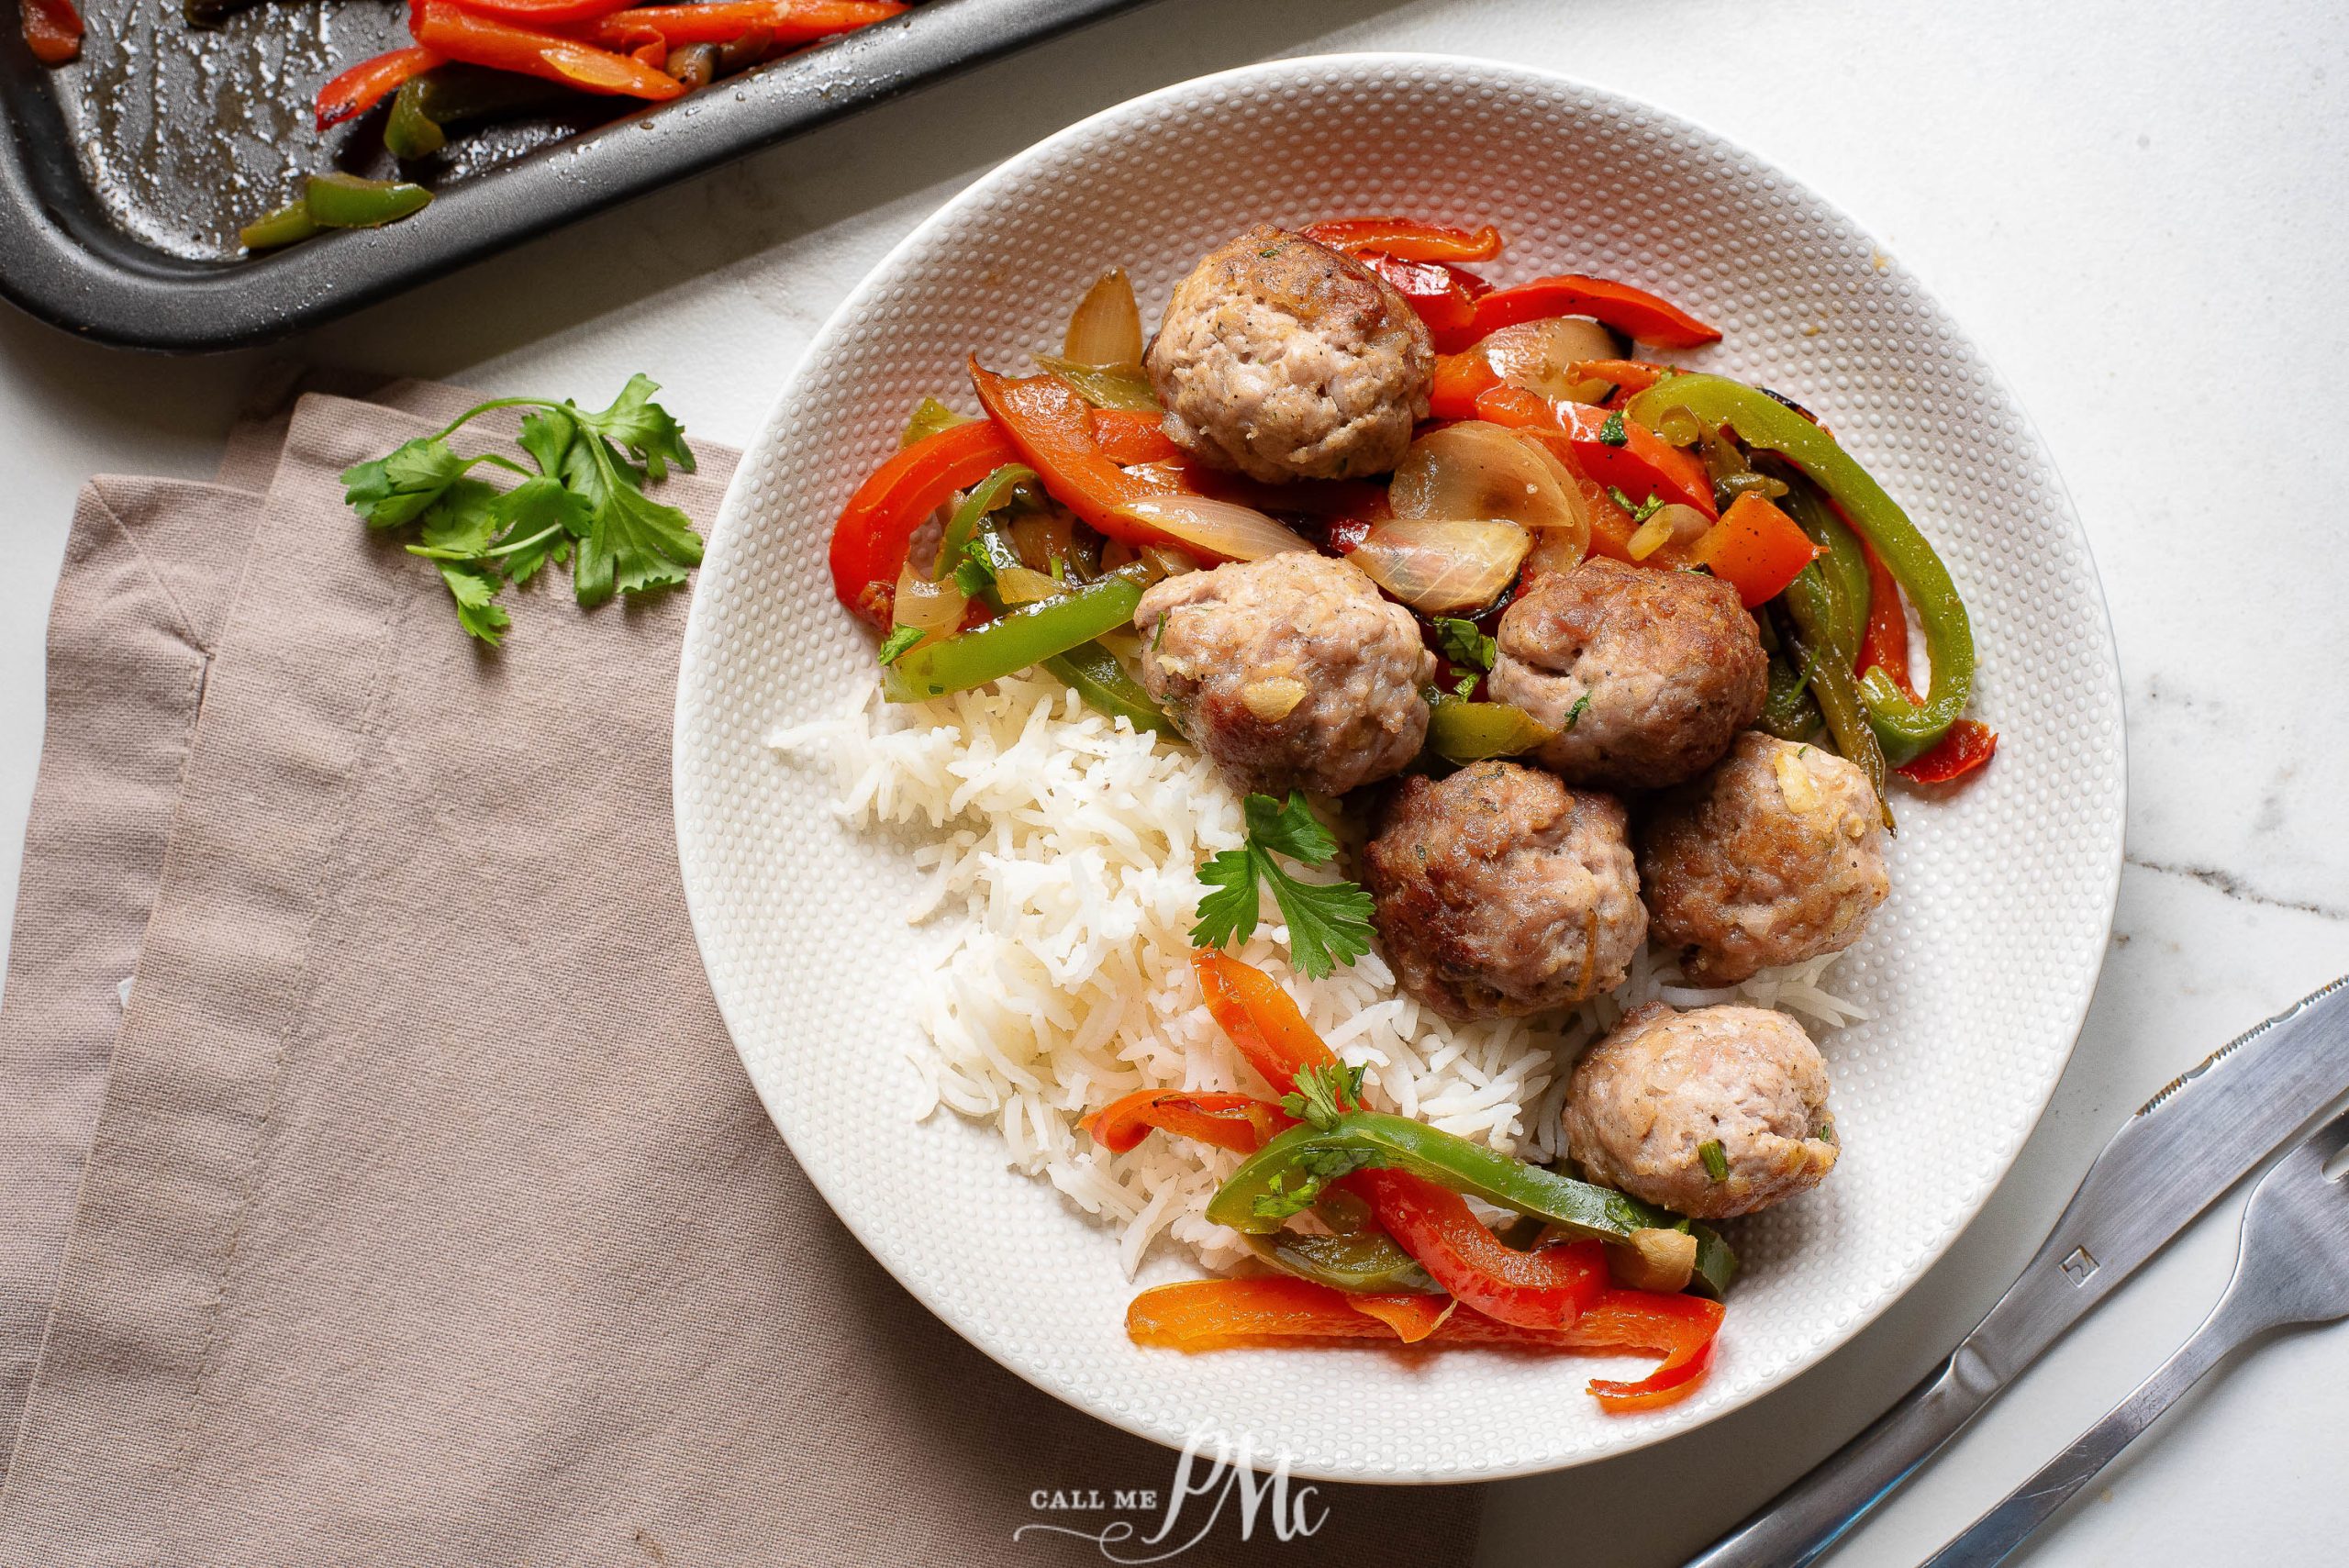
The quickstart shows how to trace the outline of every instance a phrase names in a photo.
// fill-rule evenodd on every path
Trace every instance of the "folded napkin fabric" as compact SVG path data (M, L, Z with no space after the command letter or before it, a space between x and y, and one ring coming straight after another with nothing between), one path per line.
M402 385L372 403L313 395L295 406L273 470L268 432L240 434L228 486L102 479L85 492L52 618L49 720L0 1029L0 1565L1099 1562L1099 1546L1030 1525L1106 1526L1113 1517L1040 1511L1040 1496L1168 1486L1175 1456L1055 1404L953 1337L878 1268L823 1207L764 1116L727 1040L687 929L668 808L669 727L685 595L580 612L556 582L509 592L516 629L497 654L462 636L434 573L352 518L336 476L470 406L452 389ZM1287 1542L1223 1526L1171 1562L1454 1563L1473 1551L1475 1492L1321 1487L1319 1531ZM664 495L708 527L732 458L703 446L701 473L671 479Z

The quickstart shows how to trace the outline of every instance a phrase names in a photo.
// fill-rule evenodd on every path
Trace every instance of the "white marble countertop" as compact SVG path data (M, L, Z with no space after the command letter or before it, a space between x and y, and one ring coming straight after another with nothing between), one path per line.
M1749 144L1846 206L1935 290L2015 385L2057 456L2104 574L2126 679L2132 785L2127 861L2112 947L2086 1029L2048 1115L1987 1209L1927 1279L1854 1343L1786 1389L1683 1440L1566 1473L1493 1488L1483 1560L1635 1567L1677 1562L1842 1440L1937 1360L2007 1284L2109 1132L2154 1088L2237 1031L2349 967L2349 725L2333 485L2349 486L2327 387L2349 361L2349 10L2314 0L2232 7L2085 0L2064 6L1588 0L1168 0L552 237L272 352L178 361L100 350L0 309L0 898L13 906L17 844L32 785L41 719L43 624L76 488L94 471L207 474L239 401L290 359L451 379L495 391L596 389L648 368L696 435L740 442L823 316L903 232L984 168L1085 113L1163 83L1273 54L1393 47L1488 55L1559 70L1651 99ZM2043 1563L2333 1562L2349 1534L2349 1329L2284 1337L2232 1363L2114 1467L2018 1561ZM1839 1564L1912 1564L2106 1408L2200 1319L2231 1267L2239 1198L2222 1205L2052 1354L1837 1554Z

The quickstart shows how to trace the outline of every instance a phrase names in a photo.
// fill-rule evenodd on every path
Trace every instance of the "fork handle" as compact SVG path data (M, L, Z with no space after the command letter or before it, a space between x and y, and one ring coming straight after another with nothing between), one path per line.
M2239 1307L2239 1296L2231 1290L2183 1346L2096 1424L1928 1561L1922 1568L1994 1568L2016 1549L2218 1362L2272 1321Z

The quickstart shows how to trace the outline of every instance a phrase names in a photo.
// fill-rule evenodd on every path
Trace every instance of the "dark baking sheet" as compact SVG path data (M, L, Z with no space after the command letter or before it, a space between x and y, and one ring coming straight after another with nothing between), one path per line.
M0 46L0 294L55 325L105 341L174 351L230 348L280 337L384 297L503 248L867 106L1144 0L925 0L911 11L658 107L632 111L615 100L585 100L576 114L452 134L449 153L423 172L437 198L422 214L383 229L334 233L262 257L239 254L235 228L288 198L301 175L333 166L388 174L376 114L319 138L310 128L316 87L342 66L406 41L405 7L395 0L265 0L212 32L188 29L175 0L85 0L83 59L55 72L38 65L10 26Z

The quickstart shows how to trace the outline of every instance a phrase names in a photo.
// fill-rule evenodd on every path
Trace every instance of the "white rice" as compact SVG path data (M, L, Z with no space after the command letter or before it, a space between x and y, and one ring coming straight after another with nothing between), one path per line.
M1119 1232L1121 1260L1130 1276L1162 1234L1217 1270L1248 1256L1234 1233L1204 1218L1205 1204L1239 1156L1175 1138L1152 1136L1125 1156L1106 1155L1076 1126L1082 1116L1141 1087L1267 1091L1223 1038L1202 1003L1190 963L1201 860L1243 843L1240 799L1201 754L1102 717L1058 681L1020 676L920 705L887 705L869 684L837 718L805 724L770 738L785 756L832 767L838 815L852 825L910 829L930 884L908 919L961 918L961 931L925 994L915 1068L924 1087L919 1118L941 1106L997 1125L1014 1168L1041 1176ZM1403 995L1378 951L1317 982L1293 971L1270 898L1266 921L1238 955L1278 976L1321 1035L1395 1109L1498 1150L1542 1162L1557 1158L1566 1064L1628 1006L1660 998L1684 1007L1732 1000L1788 1009L1831 1026L1865 1014L1822 985L1831 957L1763 973L1735 988L1697 989L1643 950L1624 986L1573 1014L1454 1024Z

